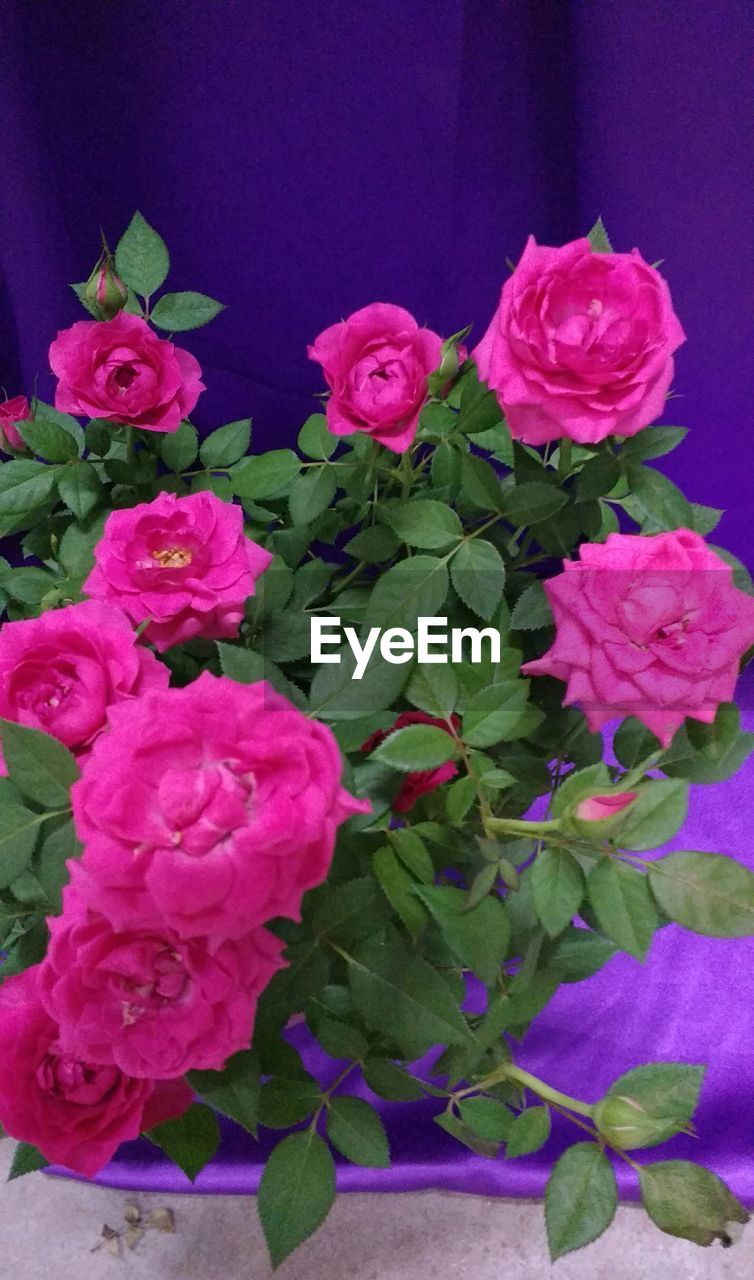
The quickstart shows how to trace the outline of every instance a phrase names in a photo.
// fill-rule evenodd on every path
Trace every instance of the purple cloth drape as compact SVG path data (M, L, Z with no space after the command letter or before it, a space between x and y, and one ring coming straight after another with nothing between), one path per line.
M754 12L748 0L686 0L682 7L659 0L438 0L302 3L298 0L112 0L41 6L8 0L0 15L3 166L0 188L0 383L10 395L33 390L52 398L46 351L55 332L83 315L64 285L85 276L96 257L98 227L114 239L137 206L168 240L174 263L173 287L202 289L229 304L217 322L184 340L202 362L208 385L195 417L203 429L253 413L256 449L291 443L321 384L306 356L306 344L320 329L372 299L400 302L433 328L449 333L472 321L479 336L495 304L507 257L517 258L528 232L551 244L578 236L602 213L617 248L639 247L649 260L662 259L688 339L677 360L676 391L664 420L693 428L684 448L661 464L693 499L729 509L717 537L751 565L751 432L752 160L750 59ZM715 943L669 928L658 937L645 968L622 956L590 983L563 989L527 1039L525 1061L563 1087L595 1096L611 1077L643 1056L715 1061L700 1119L701 1142L675 1139L674 1150L704 1158L754 1201L754 1063L749 1012L754 994L754 941ZM386 1174L339 1167L343 1188L402 1189L432 1185L493 1194L533 1194L543 1189L545 1158L489 1163L471 1157L428 1121L436 1105L428 1101L411 1110L385 1106L396 1163ZM718 789L698 789L683 844L752 854L746 833L754 766ZM259 1174L259 1149L229 1128L220 1160L199 1177L196 1190L252 1191ZM129 1146L100 1180L122 1186L188 1189L149 1146ZM563 1136L560 1128L546 1151L547 1165Z
M0 383L11 394L37 386L48 397L47 348L55 331L83 315L65 285L85 276L97 254L99 226L115 238L136 206L164 233L173 254L175 288L194 287L222 298L229 308L212 326L185 339L209 375L196 417L202 427L254 414L257 449L291 442L322 384L305 346L322 328L371 300L399 302L438 331L450 333L471 321L480 337L495 304L507 257L518 258L527 233L554 244L584 233L601 212L617 248L640 247L649 261L661 259L689 340L678 356L676 391L664 420L693 428L684 448L661 465L697 499L729 510L718 537L742 558L750 558L751 488L742 456L750 446L752 246L752 47L754 8L747 0L686 0L682 7L657 0L436 0L302 3L298 0L112 0L41 6L8 0L0 16L4 169L0 186Z

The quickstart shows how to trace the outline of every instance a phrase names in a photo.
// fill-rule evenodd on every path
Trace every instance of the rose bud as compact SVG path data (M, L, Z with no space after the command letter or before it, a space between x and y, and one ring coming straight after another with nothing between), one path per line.
M563 828L582 835L606 837L620 828L625 813L638 798L639 793L634 791L587 795L579 800L570 813L566 815L563 821Z
M128 289L116 274L109 259L105 258L93 270L87 282L83 296L89 304L98 309L105 320L110 320L123 308L128 296Z
M630 1150L658 1145L682 1130L685 1125L670 1117L652 1116L635 1100L627 1096L607 1095L594 1106L593 1119L599 1133L617 1150Z

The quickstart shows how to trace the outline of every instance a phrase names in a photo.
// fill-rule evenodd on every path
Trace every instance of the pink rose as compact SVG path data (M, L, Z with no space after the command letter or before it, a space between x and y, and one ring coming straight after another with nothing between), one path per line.
M88 1062L115 1066L130 1077L155 1079L178 1077L191 1068L221 1070L229 1056L251 1043L257 999L281 964L282 942L264 928L253 929L239 939L226 941L213 948L204 937L184 941L166 926L144 929L126 927L118 931L100 914L85 907L79 894L74 867L74 885L64 892L64 915L49 921L50 943L39 977L40 999L59 1026L61 1042L68 1051Z
M91 600L42 614L39 618L5 623L0 630L0 716L55 736L78 756L88 752L95 737L106 727L107 711L114 703L139 696L148 690L168 688L169 671L150 651L136 645L134 631L123 613Z
M59 380L54 405L61 411L157 431L173 432L193 409L204 386L199 365L194 356L155 334L142 318L121 311L110 321L82 321L59 333L49 350L50 366Z
M616 816L632 804L638 797L638 792L628 792L588 796L581 800L575 808L575 815L580 821L595 822L605 821Z
M28 420L31 416L30 406L26 397L20 395L0 403L0 450L5 443L15 450L21 450L25 449L25 444L15 425L17 422Z
M298 919L302 894L326 879L339 825L355 812L369 812L368 802L355 800L341 787L342 758L331 730L301 712L264 682L246 686L204 672L191 686L152 694L112 709L109 732L98 740L72 795L76 827L83 842L86 900L107 915L117 929L164 922L184 939L209 934L214 940L237 936L279 915Z
M594 253L585 237L558 248L539 245L530 237L518 266L503 286L500 303L487 331L473 354L481 378L495 391L514 437L534 446L565 437L586 445L599 442L609 435L633 436L661 414L674 372L673 353L686 339L675 315L666 281L634 250L630 253Z
M648 536L610 534L604 544L582 544L579 562L565 561L563 573L543 583L555 616L556 640L547 654L521 668L528 675L550 675L568 683L565 704L580 703L593 732L614 716L636 716L667 746L686 716L710 723L719 704L732 698L742 654L754 643L754 599L733 586L731 567L716 556L697 533L684 529Z
M329 431L341 437L361 430L396 453L405 452L414 439L421 410L427 400L427 378L440 364L442 339L429 329L419 327L415 319L404 309L391 304L373 303L323 331L308 349L309 357L322 365L325 378L332 391L326 409Z
M393 810L397 812L407 812L412 809L421 796L430 793L457 775L458 769L453 761L449 761L433 770L411 772L405 775L400 789L392 804ZM444 720L433 717L421 711L402 712L389 729L377 732L369 737L361 747L362 752L369 753L377 748L392 732L413 724L425 724L435 726L445 730L450 736L451 730ZM455 714L452 718L453 727L457 730L460 726L460 719Z
M191 1092L183 1082L156 1088L151 1080L128 1078L115 1066L94 1065L63 1049L58 1027L42 1006L38 992L39 965L5 980L0 989L0 1040L4 1048L0 1057L0 1122L11 1137L36 1145L46 1158L90 1178L110 1160L121 1142L136 1138L139 1132L181 1114L191 1102Z
M194 637L229 638L237 636L247 598L254 594L254 583L271 561L272 555L244 535L242 508L223 501L207 490L183 498L163 491L152 502L113 512L106 519L103 536L95 548L95 566L81 588L87 595L116 605L137 625L151 619L143 634L160 652Z

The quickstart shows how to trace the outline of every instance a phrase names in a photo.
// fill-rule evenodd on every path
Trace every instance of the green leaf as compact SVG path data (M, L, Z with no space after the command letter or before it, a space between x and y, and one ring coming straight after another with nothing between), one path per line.
M338 438L328 430L326 414L312 414L303 425L298 436L298 448L305 456L317 460L328 460L335 451L338 445Z
M612 783L609 771L604 762L600 761L581 769L572 771L558 786L552 804L552 817L558 818L576 805L579 800L583 797L611 789Z
M368 1086L377 1096L393 1101L416 1101L423 1096L422 1088L415 1079L389 1059L371 1058L364 1063L363 1076Z
M663 912L672 920L695 932L706 936L731 938L754 936L754 874L733 858L708 852L676 851L651 864L648 875L652 891Z
M730 1227L733 1223L745 1224L749 1218L748 1213L719 1177L700 1166L686 1161L672 1160L653 1164L640 1169L639 1176L643 1204L652 1221L664 1232L706 1247L718 1238L724 1246L732 1243Z
M740 731L740 711L733 702L719 705L714 723L707 725L689 719L675 735L671 744L663 756L660 766L664 772L674 777L682 777L693 783L711 784L731 777L751 753L754 748L754 734Z
M19 422L17 426L22 438L33 453L53 463L65 463L79 456L79 448L73 435L53 420L42 417Z
M327 1121L327 1135L332 1144L350 1161L363 1167L374 1168L386 1168L391 1164L388 1140L382 1121L376 1111L365 1100L348 1096L336 1096L331 1100Z
M260 1089L260 1069L257 1054L251 1050L243 1050L229 1058L222 1071L196 1070L189 1072L186 1078L197 1094L213 1107L238 1123L256 1138L257 1130Z
M576 480L576 496L578 502L589 501L609 493L614 487L620 477L620 470L618 460L611 454L600 454L587 461L581 469Z
M203 1104L192 1104L184 1114L163 1123L148 1131L145 1135L156 1145L161 1148L172 1161L181 1168L188 1178L193 1182L201 1171L214 1157L219 1147L220 1133L218 1122L212 1110Z
M582 1142L570 1147L556 1163L549 1178L545 1195L545 1215L550 1256L553 1261L596 1240L611 1225L618 1203L616 1179L610 1162L596 1143Z
M486 621L492 617L502 597L506 578L504 563L497 549L487 541L476 539L462 543L451 562L451 580L456 591L465 604Z
M53 828L43 841L34 862L34 871L49 903L56 913L60 913L62 888L69 882L70 875L66 862L80 856L82 848L77 838L73 822L69 820Z
M515 738L526 706L528 695L528 683L523 681L504 681L483 689L468 701L463 719L463 739L470 746L484 748L505 740Z
M680 445L688 433L688 429L682 427L661 426L648 428L623 442L621 450L621 458L628 458L632 461L645 461L667 455Z
M630 808L620 826L617 838L622 847L631 850L642 851L656 848L670 840L683 826L687 815L689 786L685 781L664 779L649 782L642 785L637 799Z
M491 464L486 460L474 454L466 453L461 455L461 481L464 494L480 511L497 512L501 510L503 503L503 497L500 478Z
M378 653L374 653L361 680L353 680L356 660L349 646L339 650L340 663L334 664L323 664L317 668L311 685L309 714L318 719L333 721L356 719L385 709L393 704L403 688L408 677L408 668L404 665L397 665L385 662Z
M705 537L714 531L725 513L725 509L720 509L696 503L691 503L692 519L691 529Z
M412 936L416 938L426 923L426 913L414 895L415 881L401 865L392 849L384 847L375 852L372 865L374 873L387 899Z
M457 756L458 748L452 737L445 730L435 726L417 723L398 730L392 733L379 745L374 753L374 757L393 768L407 772L431 770L436 768Z
M52 496L59 473L59 467L24 459L3 462L0 468L0 520L9 517L20 517L44 505Z
M410 501L396 503L385 508L385 513L394 531L401 541L410 546L430 550L443 548L463 537L463 532L459 517L453 509L440 501L415 499Z
M273 1078L262 1085L259 1100L259 1119L261 1124L270 1129L286 1129L305 1120L319 1107L321 1100L321 1092L318 1084L311 1076L306 1075L302 1078Z
M47 1167L50 1163L34 1145L24 1142L19 1142L14 1153L8 1176L9 1181Z
M466 1126L479 1136L490 1141L503 1142L509 1138L514 1119L513 1114L505 1104L494 1099L485 1097L473 1097L460 1100L459 1107L461 1118Z
M501 422L503 413L495 394L479 381L478 372L472 364L464 373L462 384L463 388L458 419L458 429L467 434L476 434L488 431Z
M518 527L533 525L550 518L566 505L568 498L564 492L550 484L537 481L517 485L504 491L502 506L503 514L509 522Z
M64 468L60 473L58 479L58 492L61 499L77 520L83 521L89 516L104 495L104 489L97 472L90 462L80 460Z
M643 961L659 923L646 877L630 866L604 855L588 876L587 886L589 898L601 930L625 951Z
M168 251L163 240L137 210L119 242L115 254L115 266L118 276L137 293L147 297L154 293L163 283L170 267Z
M0 719L0 737L4 759L10 777L22 794L46 808L55 809L67 809L70 804L70 786L81 776L75 758L61 742L37 730L9 721Z
M438 616L446 599L449 585L448 570L443 560L425 555L417 555L401 561L383 573L372 592L366 614L366 625L383 627L404 626L410 629L416 628L418 616L433 617Z
M388 945L370 941L349 959L349 979L354 998L365 1021L381 1034L389 1027L391 1036L413 1056L416 1049L424 1053L436 1044L469 1046L473 1043L470 1031L445 980L429 963L416 953L395 942Z
M688 1125L696 1108L706 1067L702 1066L661 1062L652 1063L632 1069L614 1081L595 1109L595 1122L602 1133L621 1150L652 1147L666 1141Z
M360 1031L333 1017L324 1016L318 1019L313 1029L316 1039L328 1055L338 1060L361 1060L367 1053L368 1043L365 1037Z
M6 570L0 575L0 581L3 590L9 598L25 605L39 605L48 592L57 584L55 578L47 571L32 565L26 565L18 568Z
M542 583L537 581L528 586L518 599L511 615L511 629L516 630L538 630L553 625L552 611L546 592Z
M390 830L386 833L397 855L403 863L419 881L426 883L432 883L435 876L434 865L421 836L411 828L405 827Z
M499 1152L499 1144L479 1136L467 1126L450 1109L433 1117L434 1122L456 1140L473 1151L475 1155L490 1159L495 1159ZM459 1069L455 1068L455 1076L460 1079Z
M335 496L337 487L335 471L324 463L322 467L309 469L295 478L291 486L289 501L290 516L295 526L308 525L325 510L329 508Z
M332 1205L335 1193L335 1169L333 1159L325 1142L312 1130L291 1134L277 1145L266 1163L258 1191L257 1206L272 1264L274 1269L323 1223Z
M449 821L456 826L461 825L475 802L477 786L475 778L469 776L462 776L449 785L446 795L446 811Z
M200 459L203 465L209 469L229 467L245 455L250 445L251 433L251 419L247 418L229 423L212 432L202 443L200 449Z
M498 978L501 965L506 956L510 940L510 926L502 901L495 896L486 896L473 910L468 910L467 895L463 890L441 886L416 886L415 891L436 918L447 944L454 953L486 986L492 986Z
M549 1108L545 1106L532 1106L519 1113L512 1123L506 1145L506 1158L513 1158L533 1153L543 1146L550 1136L551 1122Z
M159 453L164 463L173 471L177 473L184 471L196 460L198 448L198 438L196 430L190 423L183 421L177 430L163 435L159 442Z
M60 411L53 406L35 398L33 402L33 411L32 416L35 424L47 426L56 428L71 437L75 443L77 449L73 455L69 453L68 457L80 456L83 452L85 440L85 434L79 422L72 415ZM50 457L49 461L57 461ZM27 425L23 423L19 425Z
M567 851L545 848L537 855L532 868L532 889L536 911L547 932L553 937L561 933L572 920L581 905L586 886L582 870L578 863Z
M659 532L691 526L693 518L690 505L676 485L660 472L640 465L630 465L626 471L633 504L639 509L643 532Z
M558 939L550 959L550 968L562 983L579 982L595 974L618 952L615 944L600 934L581 928L568 928Z
M25 809L19 805L4 801L0 809L0 889L5 889L15 881L27 867L32 857L38 837L40 825L40 815Z
M414 706L437 718L446 719L452 714L458 697L458 678L451 664L431 664L429 665L417 665L414 669L405 691L406 698Z
M607 233L601 215L595 223L589 232L587 237L589 241L593 252L598 253L612 253L613 249Z
M176 332L190 330L203 326L209 322L225 308L223 304L201 293L192 291L163 294L151 310L150 318L155 325L165 330Z
M345 545L345 551L355 559L364 561L368 563L377 563L390 559L398 549L399 543L397 537L391 529L385 526L375 525L361 530Z
M300 463L295 453L289 449L279 449L253 457L240 468L232 473L231 478L234 493L243 500L254 500L270 498L287 489L294 477L299 473Z

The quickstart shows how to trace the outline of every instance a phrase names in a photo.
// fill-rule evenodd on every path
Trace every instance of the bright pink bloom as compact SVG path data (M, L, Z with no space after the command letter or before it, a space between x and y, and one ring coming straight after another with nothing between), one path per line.
M57 1024L49 1017L38 996L39 965L3 981L0 993L0 1122L11 1137L36 1145L46 1158L91 1178L111 1159L121 1142L136 1138L139 1132L182 1113L191 1102L191 1092L183 1082L156 1088L151 1080L129 1078L114 1066L93 1065L62 1048Z
M612 434L628 438L660 416L674 374L673 352L686 340L663 277L634 250L630 253L594 253L585 237L557 248L540 245L530 236L518 266L503 286L499 306L485 335L473 353L481 378L496 394L514 437L534 446L565 437L583 444L595 443Z
M78 755L88 752L95 737L106 727L107 711L114 703L142 695L146 690L168 688L169 670L148 650L136 645L134 630L123 614L98 602L90 601L43 613L40 617L6 623L0 630L0 717L49 733Z
M5 443L15 450L21 450L25 449L25 444L15 425L19 422L28 420L31 416L30 406L25 396L20 395L10 399L0 402L0 450Z
M711 723L719 704L732 698L742 655L754 642L754 599L734 586L731 567L714 554L698 533L682 529L650 536L610 534L604 544L582 544L579 561L564 561L564 572L544 582L556 623L556 639L547 654L521 668L528 675L550 675L567 682L566 704L579 703L593 732L614 716L637 716L666 747L686 716Z
M102 419L155 431L173 432L193 409L204 386L199 365L194 356L165 339L159 338L141 317L121 311L110 321L81 321L59 332L49 351L50 366L59 380L54 403L58 410L80 416Z
M164 922L183 938L207 935L216 940L240 935L278 915L298 919L302 894L326 879L339 825L355 812L369 812L368 802L355 800L341 787L342 758L331 730L301 712L264 682L246 686L204 672L191 686L145 696L137 702L112 708L109 732L98 740L72 795L76 827L83 844L86 900L105 913L117 929Z
M420 327L408 311L392 304L374 303L354 313L346 320L325 329L308 349L309 357L321 365L332 394L327 402L326 411L329 430L335 435L344 436L363 431L396 453L405 452L415 437L419 415L427 399L427 378L440 364L442 340L435 332Z
M392 804L393 811L406 812L412 809L420 797L433 791L457 775L458 771L455 762L449 761L435 769L422 771L411 772L405 775L399 791ZM413 724L425 724L438 727L450 734L450 728L444 720L433 717L421 711L402 712L389 729L377 731L362 744L361 751L367 754L376 749L392 732ZM455 729L460 727L460 719L454 715L451 720Z
M251 1043L257 999L281 964L282 942L266 929L249 930L241 939L224 941L213 949L205 938L183 940L167 927L115 929L103 916L85 907L75 886L64 891L64 914L49 921L51 941L39 978L40 997L47 1011L59 1025L63 1047L88 1062L115 1066L132 1077L153 1079L179 1077L192 1068L221 1070L229 1056Z
M255 581L271 562L272 555L244 535L242 508L221 500L208 490L182 497L162 491L152 502L112 512L105 522L103 536L95 548L95 566L81 588L87 595L116 605L137 625L152 618L143 635L161 652L194 637L229 638L237 636L247 598L254 594Z
M575 815L578 819L589 822L602 821L614 817L632 804L638 798L638 792L627 792L588 796L578 803L575 810Z

